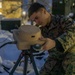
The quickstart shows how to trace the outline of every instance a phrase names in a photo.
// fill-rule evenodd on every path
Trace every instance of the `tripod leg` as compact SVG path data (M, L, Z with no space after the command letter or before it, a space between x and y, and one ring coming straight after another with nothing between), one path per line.
M39 75L36 65L34 59L32 52L30 55L30 59L32 63L34 70L36 75Z
M23 75L26 75L27 74L27 70L28 62L28 55L25 55L24 58L24 68Z
M13 74L19 63L23 57L23 51L22 51L19 57L11 71L10 70L9 75L13 75Z

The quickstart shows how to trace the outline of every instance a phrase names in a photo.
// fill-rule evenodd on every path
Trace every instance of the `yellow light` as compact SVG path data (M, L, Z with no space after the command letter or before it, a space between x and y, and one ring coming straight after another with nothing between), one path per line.
M0 2L0 8L2 8L2 2Z
M2 15L2 2L0 0L0 15Z
M0 12L0 15L2 15L2 12Z

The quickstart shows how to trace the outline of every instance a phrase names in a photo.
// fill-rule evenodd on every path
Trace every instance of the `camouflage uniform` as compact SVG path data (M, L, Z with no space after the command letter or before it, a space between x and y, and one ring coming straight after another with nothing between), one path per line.
M65 18L62 16L52 16L52 19L50 23L44 27L41 27L41 31L43 36L46 38L46 37L49 38L50 38L56 41L56 47L49 51L49 55L45 63L40 72L40 75L75 75L75 26L74 22L70 19L69 18Z

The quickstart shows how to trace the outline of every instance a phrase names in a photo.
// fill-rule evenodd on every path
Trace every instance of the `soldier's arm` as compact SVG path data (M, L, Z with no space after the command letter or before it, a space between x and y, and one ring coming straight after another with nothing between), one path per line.
M75 44L75 24L74 23L68 27L69 23L68 24L66 28L66 32L57 38L56 39L56 46L57 50L61 51L60 50L62 51L60 52L64 52L71 49Z

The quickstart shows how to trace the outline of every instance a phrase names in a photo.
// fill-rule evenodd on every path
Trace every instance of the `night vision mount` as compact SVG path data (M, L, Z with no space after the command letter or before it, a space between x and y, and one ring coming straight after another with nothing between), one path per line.
M32 25L24 25L22 26L18 29L19 30L13 31L13 36L14 38L17 42L17 46L19 50L31 49L30 48L30 46L34 45L38 46L35 48L39 47L45 43L45 41L42 41L38 39L41 38L42 34L41 36L41 30L39 29L40 28Z

